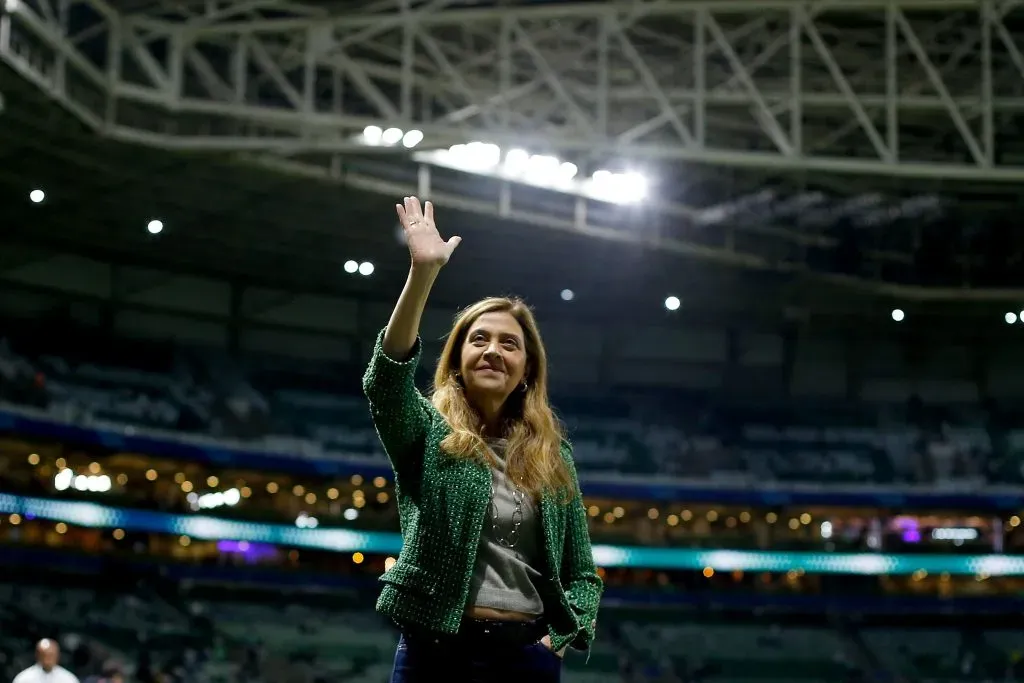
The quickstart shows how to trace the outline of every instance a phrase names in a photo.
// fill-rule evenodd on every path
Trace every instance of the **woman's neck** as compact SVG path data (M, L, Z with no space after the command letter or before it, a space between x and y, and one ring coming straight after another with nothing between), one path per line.
M473 401L471 405L477 413L480 419L481 430L484 435L492 437L501 436L504 430L504 415L503 417L504 400L492 399L488 399L488 397L481 397L480 400Z
M500 438L504 437L505 430L505 426L503 422L500 418L489 421L481 420L481 434L486 438Z

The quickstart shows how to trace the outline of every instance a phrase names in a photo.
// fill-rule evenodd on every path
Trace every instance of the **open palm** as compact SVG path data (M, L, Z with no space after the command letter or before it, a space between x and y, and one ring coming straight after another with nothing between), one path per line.
M422 208L417 197L404 197L404 204L396 204L396 210L402 227L413 264L427 266L442 266L446 264L454 251L461 241L461 237L454 236L445 241L439 233L434 223L433 204L428 200Z

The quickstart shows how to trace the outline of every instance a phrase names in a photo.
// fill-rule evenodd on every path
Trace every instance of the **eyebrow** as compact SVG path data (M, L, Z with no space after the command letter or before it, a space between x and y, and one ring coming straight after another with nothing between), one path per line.
M475 327L470 330L466 338L470 338L476 334L492 334L492 332L486 328L482 327ZM521 344L523 340L521 336L515 333L499 333L498 337L512 338Z

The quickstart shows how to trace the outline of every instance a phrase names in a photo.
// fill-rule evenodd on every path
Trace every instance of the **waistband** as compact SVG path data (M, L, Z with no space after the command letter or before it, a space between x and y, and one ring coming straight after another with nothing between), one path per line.
M428 641L439 646L468 646L472 645L496 647L522 647L538 642L548 633L547 621L542 617L529 621L516 621L473 619L464 619L457 634L445 634L413 628L402 628L403 633L409 640Z

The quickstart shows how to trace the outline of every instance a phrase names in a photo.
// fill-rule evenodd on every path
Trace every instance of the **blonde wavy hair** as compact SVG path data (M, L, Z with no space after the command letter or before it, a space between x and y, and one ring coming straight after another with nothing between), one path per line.
M461 354L467 332L482 314L501 312L511 314L523 329L526 358L525 380L527 387L525 392L515 391L506 399L503 436L507 441L505 455L507 475L537 499L545 492L556 493L565 503L573 499L575 489L572 477L561 455L564 428L554 413L548 399L548 368L546 352L533 313L523 301L517 298L493 297L476 302L458 313L435 370L432 403L453 429L440 445L449 457L468 459L485 459L494 464L494 457L483 436L480 416L467 399L458 375L461 364Z

